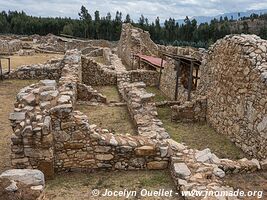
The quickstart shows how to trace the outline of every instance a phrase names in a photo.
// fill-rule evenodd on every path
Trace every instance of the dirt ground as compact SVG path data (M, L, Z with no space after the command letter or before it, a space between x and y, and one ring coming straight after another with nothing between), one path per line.
M0 173L6 169L10 168L10 137L13 132L11 128L10 123L8 119L9 117L9 113L13 111L14 108L13 103L15 103L15 97L19 90L25 86L29 85L38 81L34 80L6 80L4 81L0 81L0 139L0 169Z
M171 121L171 112L170 108L158 108L159 117L162 121L164 126L167 131L171 136L171 138L179 142L185 143L187 145L191 148L195 148L201 150L206 148L210 148L217 156L221 158L238 159L243 158L248 156L244 152L233 143L225 136L217 133L215 130L205 123L179 123Z
M29 64L27 65L35 64L44 63L49 60L53 58L63 58L63 55L59 54L47 54L39 53L32 56L20 56L16 55L10 56L5 56L11 58L11 69L15 69L23 65ZM8 65L8 61L5 59L3 60L2 61L2 65L4 69L7 69Z
M86 174L76 173L60 174L53 180L47 181L46 194L47 200L83 200L87 199L102 200L126 199L125 197L121 198L111 197L93 197L91 194L94 189L100 190L101 194L105 193L105 189L112 190L120 191L125 189L128 191L138 191L137 194L143 189L151 190L155 190L164 189L168 191L172 190L176 193L175 187L168 171L163 171L130 171L106 172L84 173ZM175 197L149 197L140 197L140 195L128 199L136 200L140 199L145 200L152 200L156 199L163 200L175 200L173 199L181 200L181 197L175 195Z

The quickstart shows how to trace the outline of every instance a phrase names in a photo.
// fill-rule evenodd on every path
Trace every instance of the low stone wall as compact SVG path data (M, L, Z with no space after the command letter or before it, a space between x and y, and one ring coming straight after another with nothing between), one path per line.
M54 59L49 61L45 64L41 64L27 65L22 66L17 69L11 71L10 74L5 75L5 78L10 79L44 79L59 80L60 76L61 78L62 68L62 59Z
M115 71L107 69L105 66L105 65L98 63L92 58L90 58L82 57L82 79L85 84L93 86L102 85L116 85L117 81L117 76Z
M194 100L190 102L188 102L188 101L181 105L176 105L171 107L171 117L172 121L192 122L202 122L206 121L207 109L207 99L204 97L202 97L202 98Z
M207 120L219 133L227 135L231 140L245 152L252 156L262 159L267 158L267 136L266 138L267 130L267 68L266 55L267 41L253 35L232 35L218 41L210 49L201 72L203 76L201 80L201 91L202 95L207 93L208 103Z
M78 84L77 90L78 95L77 96L77 100L84 101L96 102L103 103L107 103L107 99L106 96L103 95L95 90L90 86L88 86L84 84Z
M118 85L119 91L121 95L127 104L130 114L136 126L138 131L138 135L144 136L148 138L163 139L169 138L169 135L163 127L163 123L157 117L158 113L155 105L153 101L154 94L148 93L145 91L146 86L144 83L140 82L131 83L129 74L126 73L118 75Z
M133 70L128 72L130 75L131 82L143 82L148 86L157 86L159 81L159 73L157 71L147 70Z
M78 111L73 111L78 97L79 86L85 87L81 83L81 58L78 51L68 51L63 60L62 75L57 85L56 81L48 80L41 81L37 84L29 86L21 90L17 97L15 112L10 115L10 118L14 132L12 139L12 166L16 168L37 168L44 172L47 178L53 177L55 171L60 171L76 169L83 169L85 170L102 168L109 169L162 169L167 168L168 162L167 143L161 142L144 137L138 136L132 136L114 135L98 128L94 125L89 125L87 116Z
M172 152L172 155L170 159L170 169L173 179L178 191L182 192L191 191L201 191L205 192L210 191L210 192L227 191L234 191L235 189L224 184L223 179L222 179L226 174L239 173L250 173L256 171L261 168L263 168L257 160L253 159L252 160L242 159L237 161L233 161L225 159L219 159L215 154L211 153L210 149L206 149L202 151L191 149L184 145L176 142L172 140L168 140L169 146ZM204 197L191 196L186 196L185 199L188 200L203 199ZM217 197L209 197L212 199L221 199L221 197ZM238 199L237 197L232 199Z

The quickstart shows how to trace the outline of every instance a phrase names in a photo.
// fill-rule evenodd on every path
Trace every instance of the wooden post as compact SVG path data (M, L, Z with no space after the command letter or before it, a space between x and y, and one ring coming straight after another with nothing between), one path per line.
M158 90L160 87L161 79L163 66L163 57L162 57L160 69L160 72L158 84Z
M11 69L11 60L12 59L8 58L8 75L10 73Z
M138 69L142 68L141 67L141 59L139 55L139 68Z
M198 74L199 68L200 67L196 68L196 80L195 84L197 88L198 80Z
M176 62L178 61L175 61L176 69L176 81L175 96L175 101L179 100L178 99L178 95L179 81L179 74L181 61L179 58L178 63Z
M191 92L192 88L193 74L193 70L194 64L191 60L190 70L190 74L189 81L188 86L189 84L188 89L188 101L192 100L191 99Z
M3 79L3 73L2 66L1 57L0 60L0 77L2 81Z

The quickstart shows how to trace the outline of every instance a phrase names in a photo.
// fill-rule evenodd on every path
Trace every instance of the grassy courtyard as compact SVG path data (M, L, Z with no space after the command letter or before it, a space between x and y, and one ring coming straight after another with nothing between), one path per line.
M201 150L209 147L212 151L214 153L221 158L239 159L247 156L234 144L225 136L220 134L216 133L217 132L206 123L179 123L171 121L171 108L164 108L158 108L159 117L162 121L166 130L171 136L171 138L179 142L185 143L187 145L191 148L195 148Z

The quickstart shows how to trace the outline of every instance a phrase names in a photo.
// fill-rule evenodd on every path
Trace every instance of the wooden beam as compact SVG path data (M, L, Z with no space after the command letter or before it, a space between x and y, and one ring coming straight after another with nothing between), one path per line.
M176 68L176 81L175 96L175 101L179 100L178 99L178 95L179 81L180 65L181 63L180 58L179 60L175 62Z
M195 83L197 88L198 84L198 78L199 80L198 73L199 69L197 67L196 70L196 79L195 77L196 82Z
M192 84L193 80L193 72L194 64L195 63L191 62L190 70L190 74L189 78L188 82L189 80L188 85L188 101L192 100L191 99Z
M3 76L2 63L0 58L0 76L1 80L3 80Z
M160 87L161 79L163 66L163 56L161 60L160 72L158 84L158 90Z

